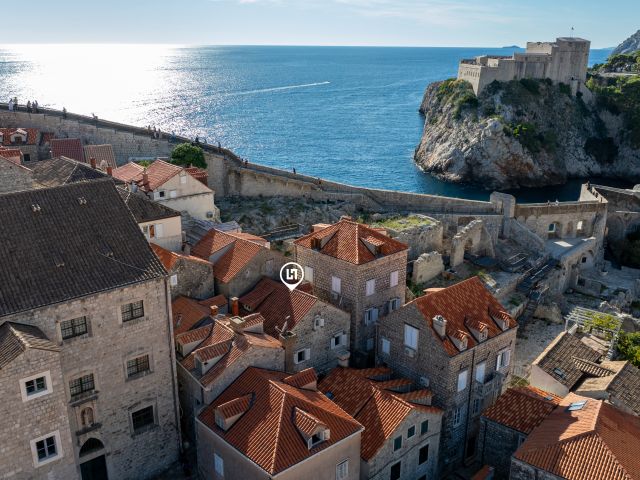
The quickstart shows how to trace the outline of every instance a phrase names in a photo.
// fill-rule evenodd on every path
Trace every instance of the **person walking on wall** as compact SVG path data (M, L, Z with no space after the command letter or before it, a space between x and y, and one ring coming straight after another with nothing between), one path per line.
M14 111L14 103L12 98L10 98L8 104L8 110L12 112Z

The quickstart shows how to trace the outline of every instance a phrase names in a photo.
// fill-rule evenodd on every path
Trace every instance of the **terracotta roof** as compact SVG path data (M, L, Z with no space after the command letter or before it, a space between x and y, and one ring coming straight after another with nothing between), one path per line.
M225 342L223 343L218 343L216 344L198 348L196 353L196 357L202 362L206 362L212 359L222 356L228 352L231 346L229 342Z
M204 235L192 249L191 252L194 255L208 260L213 254L234 243L237 239L229 234L215 229L211 229Z
M124 165L114 169L112 172L113 177L118 179L124 182L129 183L141 173L144 171L144 167L134 162L129 162Z
M575 360L586 360L592 362L596 362L601 358L601 354L588 346L577 337L567 332L562 332L532 364L536 365L560 383L570 389L576 384L584 374Z
M0 325L0 369L2 369L29 348L59 352L60 348L52 342L51 342L41 330L34 326L11 322L5 322Z
M256 255L266 248L253 242L242 240L237 240L220 258L215 261L213 272L215 278L224 283L228 283L238 275Z
M311 437L320 428L327 427L318 418L303 410L297 407L293 407L293 422L300 432L309 437Z
M275 336L279 334L278 329L282 329L286 321L288 330L292 329L303 319L318 300L315 296L302 292L297 289L291 291L280 282L264 277L260 281L253 290L239 299L239 303L245 312L250 313L258 312L265 318L264 329L266 333Z
M22 153L19 149L0 147L0 156L8 160L17 165L21 165Z
M227 305L228 304L228 300L227 299L224 295L221 294L207 299L201 300L199 302L200 304L205 306L208 307L215 306L222 307Z
M185 170L193 177L205 185L208 186L208 174L207 170L201 168L195 167L186 167Z
M64 156L80 162L85 162L83 147L80 139L74 138L63 138L61 139L55 138L51 140L51 157L57 157Z
M192 343L197 342L201 342L208 338L211 334L212 330L214 327L214 322L212 322L207 324L175 335L175 341L177 345L183 346Z
M181 260L196 262L211 266L211 263L200 258L188 255L185 255L170 251L151 242L151 248L158 257L168 272L172 270L175 265ZM202 301L198 301L199 304L205 306ZM226 304L226 298L225 300L223 304Z
M440 415L443 411L435 407L415 404L395 393L384 389L388 382L376 382L366 376L372 374L371 369L361 370L337 367L332 370L319 384L318 388L365 427L362 437L361 448L361 456L366 461L371 460L385 443L388 439L392 437L405 418L414 410ZM420 398L426 397L423 390Z
M115 157L112 145L108 144L102 145L84 145L84 157L89 164L91 158L95 158L97 168L104 168L108 167L117 168Z
M447 353L452 356L461 353L450 338L462 338L462 332L467 334L467 348L471 348L479 344L468 327L467 318L471 318L475 322L481 322L487 326L487 340L501 334L502 330L489 312L498 312L507 319L509 329L517 327L516 321L507 314L499 302L485 287L481 280L476 276L456 284L417 298L402 308L415 308L431 328L432 333L436 339L440 340ZM437 315L441 315L447 320L446 337L442 339L433 327L433 318Z
M526 387L514 387L507 390L483 413L483 417L523 433L528 434L546 418L556 407L560 403L561 398L557 396L530 386Z
M166 162L158 159L152 162L144 171L139 173L133 180L137 183L141 190L146 191L154 191L183 170L183 167ZM145 184L144 177L145 172L147 176L148 180Z
M302 388L307 385L316 383L318 379L317 375L314 368L309 368L283 378L283 382L287 384L298 388Z
M268 247L269 241L262 237L242 232L226 232L230 235L239 239L250 241L259 244L263 246Z
M347 220L343 220L328 227L318 230L300 238L294 242L298 246L311 249L315 240L320 242L319 252L354 264L365 264L383 256L391 255L399 252L408 250L408 246L381 233L363 224ZM379 251L375 252L375 246Z
M281 380L288 374L250 367L242 374L208 407L199 416L199 420L234 448L272 476L292 466L361 431L361 425L320 392L300 389L288 385ZM254 394L254 403L243 416L225 432L215 424L215 411L218 406L249 394ZM299 417L298 409L325 425L330 431L330 438L309 449L294 420Z
M213 327L209 330L209 334L191 353L180 360L181 365L188 370L193 370L195 367L195 358L199 351L199 350L218 345L229 345L234 340L235 334L232 329L217 320L212 322ZM181 339L184 344L185 338L181 335ZM190 331L194 332L202 327ZM201 336L198 332L198 337Z
M607 403L569 393L560 404L529 436L516 452L514 457L539 469L568 480L640 480L640 418L623 412ZM585 402L581 408L569 408L577 402Z
M37 144L38 140L38 130L33 128L0 128L0 133L2 136L2 145L8 146L13 145L17 145L11 143L11 137L17 130L21 130L27 133L27 139L26 144L31 145Z
M210 309L198 303L198 301L181 295L177 297L172 303L172 309L174 329L174 336L190 330L202 320L210 315Z
M229 401L223 404L217 406L217 412L225 418L229 418L246 412L250 408L253 398L253 394L249 393L249 394L243 396Z

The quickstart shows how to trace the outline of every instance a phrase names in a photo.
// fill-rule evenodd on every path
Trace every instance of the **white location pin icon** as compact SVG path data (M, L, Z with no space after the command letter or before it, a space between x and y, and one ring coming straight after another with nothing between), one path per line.
M284 264L280 271L280 278L283 284L286 285L292 292L304 279L304 270L302 266L294 262L291 262Z

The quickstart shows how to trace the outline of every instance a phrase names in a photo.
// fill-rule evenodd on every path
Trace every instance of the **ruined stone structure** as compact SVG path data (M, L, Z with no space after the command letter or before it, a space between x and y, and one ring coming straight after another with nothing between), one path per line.
M436 251L424 253L418 257L418 259L413 262L413 269L411 278L413 283L419 285L424 283L438 276L444 269L444 265L442 255Z
M482 220L474 220L459 231L452 239L450 267L455 267L459 265L463 262L465 253L481 256L487 256L491 257L495 256L492 240L490 236L485 228Z
M507 81L527 78L542 79L548 78L555 82L560 82L570 85L574 94L582 89L586 78L590 41L574 37L558 37L555 42L527 42L526 51L522 53L514 52L511 57L503 56L479 56L473 59L465 59L460 62L457 78L468 81L473 87L474 92L478 94L493 81Z
M622 189L611 187L596 185L592 185L593 191L606 199L608 204L607 220L606 224L607 232L607 238L611 241L619 241L624 239L627 234L634 232L640 229L640 186L637 186L633 189Z

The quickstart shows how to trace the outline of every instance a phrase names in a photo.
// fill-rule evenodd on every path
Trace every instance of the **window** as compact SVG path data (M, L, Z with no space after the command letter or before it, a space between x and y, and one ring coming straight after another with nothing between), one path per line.
M158 197L160 198L164 198L166 196L166 192L163 190L156 192L158 193Z
M394 298L390 300L388 304L389 306L389 313L393 311L398 309L400 306L400 299L398 298Z
M466 370L463 370L458 373L457 388L457 392L460 392L466 389L468 376L468 370L464 369Z
M221 475L219 476L224 476L224 462L221 456L217 455L219 454L214 453L214 467L216 474Z
M175 190L170 190L169 194L170 198L176 198L177 196L177 191Z
M337 348L337 347L346 345L346 335L345 333L341 333L333 336L331 340L331 349Z
M410 427L409 427L407 431L407 438L410 438L414 436L416 432L416 428L415 425Z
M458 427L461 423L462 419L462 407L458 407L454 410L453 415L453 425L454 427Z
M336 480L346 480L348 477L348 460L346 460L336 465Z
M583 256L581 260L581 263L586 263L587 261L587 257L585 256Z
M58 446L59 440L59 435L58 431L38 439L32 442L32 450L34 454L34 459L36 466L38 466L51 461L59 456Z
M337 277L333 276L331 278L331 286L332 292L337 293L341 293L341 279Z
M186 184L187 180L187 176L185 172L181 172L180 177L180 183L182 184Z
M496 360L496 370L499 370L509 366L510 362L510 349L506 349L498 353Z
M135 302L126 304L121 306L122 317L122 321L125 322L140 318L144 316L144 312L143 301L142 300Z
M142 409L132 412L131 417L134 432L137 432L149 425L153 425L155 421L154 416L153 406L149 406Z
M170 276L170 286L177 286L178 284L178 279L177 274L175 274Z
M485 379L485 375L486 363L485 361L478 363L476 367L475 378L476 381L482 384L484 384Z
M85 316L63 321L60 324L62 339L65 340L82 335L86 334L88 331L87 318L88 317Z
M394 438L394 442L393 447L394 445L394 451L396 451L402 448L402 436L399 436Z
M401 476L401 462L397 462L396 464L392 465L390 472L390 480L399 480Z
M418 464L421 465L427 462L429 457L429 445L425 445L419 449L419 459Z
M369 351L373 350L375 341L373 337L369 337L371 338L367 338L366 343L366 350Z
M370 325L375 323L378 319L378 309L376 308L370 308L365 311L364 321L365 325Z
M128 378L150 371L149 355L143 355L127 361L126 367L127 369L127 376Z
M556 230L556 224L554 223L552 223L548 225L548 232L551 233L555 232Z
M375 292L375 279L371 279L366 282L366 296L370 296L374 294Z
M310 350L311 349L307 348L306 349L302 349L296 352L294 356L294 363L297 364L301 363L310 359Z
M47 372L40 373L20 380L22 401L32 400L51 393L51 387L52 385L50 373L48 370Z
M93 374L88 374L72 380L69 383L70 393L72 397L79 395L84 393L91 392L95 389L94 376Z
M381 349L382 353L386 355L390 355L390 342L388 339L384 338L382 338L381 341Z
M481 399L479 398L475 398L473 402L473 410L472 410L474 415L479 413L481 409L482 403Z
M25 153L24 155L23 153L23 158L24 162L29 162L30 160L30 154Z
M428 420L425 420L421 422L420 435L423 435L427 433L428 431L428 427L429 425Z
M390 287L394 287L398 285L399 281L399 272L397 271L392 271L390 275Z
M416 351L418 347L418 329L405 323L404 328L404 345Z
M314 270L312 267L306 266L304 268L304 279L309 282L313 284L314 276Z

